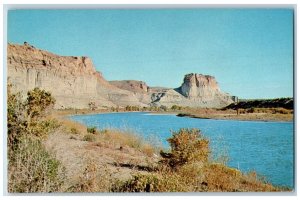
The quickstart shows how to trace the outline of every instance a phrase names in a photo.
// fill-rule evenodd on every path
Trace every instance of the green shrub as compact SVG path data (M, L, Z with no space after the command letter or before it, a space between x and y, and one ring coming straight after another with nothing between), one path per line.
M136 174L130 179L126 181L122 182L117 182L112 188L112 192L186 192L191 191L189 186L184 182L180 176L174 173L166 173L168 172L161 174L156 174L152 173L148 174Z
M171 147L171 153L166 153L161 150L161 155L163 158L162 162L168 164L172 168L176 168L185 164L196 162L207 162L210 151L209 148L209 141L202 136L199 129L181 129L177 132L173 132L172 137L168 139Z
M95 134L96 132L96 127L87 127L87 132L90 133Z
M8 113L7 117L8 121L8 147L10 148L18 143L18 138L25 134L34 135L38 137L44 136L52 129L58 126L57 122L52 120L42 120L48 110L54 105L55 101L52 97L50 93L40 89L36 87L33 91L28 91L26 101L22 101L20 93L13 94L11 91L12 87L11 85L8 85L8 94L7 101L8 107L7 109Z
M96 139L95 135L91 134L87 134L83 137L83 141L93 142L97 140Z
M46 137L49 133L50 131L54 130L60 126L57 120L41 120L39 121L35 121L31 122L30 126L28 126L26 132L27 130L28 134L33 135L37 137L42 138Z
M24 137L21 137L17 147L13 151L9 151L8 182L8 191L21 193L22 192L58 192L63 190L62 187L64 180L64 168L61 167L60 162L50 155L44 148L41 142L35 138L22 136Z
M55 101L51 96L51 94L37 88L28 92L26 101L22 101L20 93L14 94L11 91L11 85L8 85L7 107L8 114L7 118L8 126L8 192L57 192L62 191L61 185L62 187L64 176L63 169L58 161L46 151L42 144L42 138L48 134L52 130L58 127L59 125L56 120L44 119L45 115L49 109L53 105Z
M72 134L79 134L79 131L75 128L73 126L70 130Z
M26 118L25 113L24 115L25 110L25 106L21 99L21 94L19 93L13 94L11 90L12 90L12 85L8 85L7 90L7 120L8 136L7 141L9 149L10 148L16 144L17 144L20 136L25 130L27 124L25 120Z
M47 92L38 88L34 88L33 90L27 92L27 99L25 105L27 109L27 113L28 115L31 120L39 118L43 116L45 116L44 115L49 107L53 106L55 102L55 99L52 97L50 92Z

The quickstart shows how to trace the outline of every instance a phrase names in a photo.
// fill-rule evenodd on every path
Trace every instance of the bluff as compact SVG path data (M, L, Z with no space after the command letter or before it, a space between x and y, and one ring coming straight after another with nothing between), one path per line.
M178 88L150 87L145 82L133 80L115 81L108 81L103 77L101 73L96 71L91 59L84 56L60 56L47 51L38 49L24 42L24 45L8 44L7 55L7 67L8 83L11 83L15 92L20 92L25 95L27 91L37 87L50 91L56 100L55 108L61 109L68 108L87 108L90 102L94 102L97 107L125 106L129 105L140 106L159 106L164 105L169 107L175 104L180 106L201 107L224 107L234 102L234 98L228 94L222 92L219 87L214 77L206 75L196 74L189 74L185 75L182 85Z
M13 90L26 94L28 90L38 87L50 91L56 100L55 108L87 108L90 102L95 102L96 106L104 106L108 107L121 105L134 105L145 106L145 104L139 102L139 101L133 93L114 86L104 79L100 72L97 72L90 58L83 56L79 57L73 56L61 56L42 50L36 48L24 42L24 45L8 44L7 55L7 65L8 83L13 84Z

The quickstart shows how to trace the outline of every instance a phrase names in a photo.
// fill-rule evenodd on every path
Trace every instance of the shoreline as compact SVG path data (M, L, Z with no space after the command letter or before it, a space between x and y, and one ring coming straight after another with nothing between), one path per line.
M90 110L84 109L80 110L78 109L75 109L71 110L54 110L54 115L58 117L62 116L63 117L73 116L80 115L88 115L105 114L130 113L134 113L143 112L148 114L146 115L174 115L178 117L185 117L199 119L225 120L247 121L268 122L288 122L293 123L294 121L294 117L291 113L290 115L286 114L279 114L259 113L243 114L235 115L237 114L227 113L223 113L219 114L215 113L197 114L189 113L190 112L185 113L185 112L182 113L174 111L167 112L159 111L124 111L112 112L108 110Z
M204 119L221 120L229 120L242 121L259 122L281 122L292 123L294 122L294 118L291 120L284 120L275 118L271 119L252 118L243 118L238 116L230 115L217 116L213 115L209 116L209 115L202 116L186 113L180 113L175 116L180 117L182 117L198 119Z

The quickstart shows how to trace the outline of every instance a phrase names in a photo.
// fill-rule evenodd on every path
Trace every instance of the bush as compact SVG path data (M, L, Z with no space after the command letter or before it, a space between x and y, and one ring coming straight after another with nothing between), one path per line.
M90 133L95 134L96 132L96 127L87 127L87 132Z
M161 155L164 159L161 162L166 163L172 168L176 168L183 165L188 163L199 162L207 162L210 151L209 148L209 141L202 136L199 129L181 129L177 132L173 132L172 137L168 139L171 147L171 153L166 153L161 150Z
M27 109L27 113L29 117L31 120L44 116L44 115L49 107L53 106L55 102L55 100L51 95L51 93L44 91L46 90L40 90L39 88L35 88L32 90L27 92L27 99L25 105Z
M83 141L93 142L97 140L96 139L95 135L91 134L87 134L83 137Z
M75 128L73 126L70 130L72 134L79 134L79 131Z
M112 192L184 192L188 191L186 186L184 182L181 181L181 177L175 174L170 174L166 173L164 174L135 174L132 179L130 179L124 182L120 182L115 184L112 188Z
M24 114L25 110L25 106L21 99L21 94L19 93L14 94L11 92L12 86L13 85L8 85L7 90L7 120L8 136L7 141L8 143L8 147L11 148L13 146L18 143L19 137L25 130L26 128L25 118L26 118Z
M183 108L180 106L176 105L172 105L171 110L175 111L176 110L181 110Z
M14 94L11 91L11 85L8 85L8 95L7 100L8 108L8 139L8 192L57 192L62 191L61 187L63 183L64 177L63 169L58 161L46 151L42 144L42 138L48 134L52 130L58 127L59 125L56 120L46 120L44 117L47 112L55 102L50 93L44 91L37 88L28 92L26 101L22 101L20 93Z
M43 120L43 118L48 110L54 105L55 101L52 97L50 93L45 91L38 88L28 92L26 101L22 101L20 93L13 94L11 91L12 87L11 85L8 85L8 95L7 99L8 109L7 107L8 115L7 117L8 121L8 146L10 149L13 145L17 145L19 139L18 138L22 136L27 134L34 135L38 137L43 137L48 133L50 129L59 126L55 121Z
M64 179L64 168L61 167L60 162L50 155L44 148L40 141L34 138L30 137L21 137L18 145L14 151L9 151L8 182L8 191L21 193L22 192L57 192L62 191L62 187Z

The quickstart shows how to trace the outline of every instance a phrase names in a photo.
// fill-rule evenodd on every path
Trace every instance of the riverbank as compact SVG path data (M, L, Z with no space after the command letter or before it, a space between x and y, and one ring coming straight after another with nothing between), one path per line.
M87 189L79 190L77 185L82 181L85 171L91 167L95 177L101 177L103 185L94 180L95 187L88 189L90 191L109 191L116 182L126 182L134 180L137 174L143 177L160 177L162 172L158 170L159 162L162 159L159 153L159 148L153 148L153 146L149 145L134 133L121 130L98 130L95 134L88 133L87 127L79 123L67 119L61 115L57 115L58 119L61 124L61 128L49 136L45 144L47 148L50 152L55 154L57 158L66 168L69 186L74 188L69 191L86 192ZM259 180L254 172L244 174L238 170L221 164L216 164L211 160L204 165L189 166L186 170L180 172L180 176L172 173L168 175L168 179L173 180L175 185L187 184L177 179L194 178L201 178L204 185L199 185L202 187L195 190L191 189L191 186L184 188L178 188L179 191L208 191L212 192L217 191L289 191L289 189L277 188L269 184L266 184ZM92 180L86 180L82 182L89 182ZM206 187L206 182L210 187ZM204 179L204 173L207 178Z
M205 163L194 165L195 164L187 165L176 172L168 171L158 168L161 158L158 152L159 150L152 147L136 135L120 130L112 130L98 131L94 134L88 133L86 126L66 119L58 118L62 126L49 136L45 142L46 149L58 159L66 169L66 187L69 192L109 192L113 189L115 191L122 191L127 184L138 177L142 177L140 181L144 184L148 184L152 177L163 182L168 180L168 184L156 192L169 192L174 191L170 187L175 187L177 192L180 191L190 192L197 191L203 191L213 192L220 191L224 192L235 191L245 192L250 191L285 191L288 189L277 188L269 184L265 184L258 179L256 173L253 172L245 174L236 169L230 168L224 165L215 163L212 161ZM132 192L129 186L126 191ZM196 186L200 180L200 185ZM117 183L122 185L116 186Z
M291 114L277 114L259 113L239 114L240 115L234 114L223 114L225 113L219 114L200 114L184 113L180 113L176 115L179 117L186 117L202 119L210 119L229 120L249 121L256 121L275 122L292 122L293 120L293 115Z
M229 120L252 121L260 121L281 122L279 121L286 122L291 122L295 119L292 111L285 113L278 113L280 112L274 113L270 112L270 110L265 110L261 109L256 112L250 113L243 111L239 111L239 113L235 110L230 109L226 110L213 109L199 108L185 108L181 110L155 111L146 111L148 110L141 111L128 111L120 109L118 112L148 112L151 114L170 114L175 115L179 117L187 117L203 119L214 119ZM68 109L64 110L55 110L54 113L56 116L60 116L62 117L70 115L92 114L107 113L111 113L111 110L105 109L89 110L91 109Z

